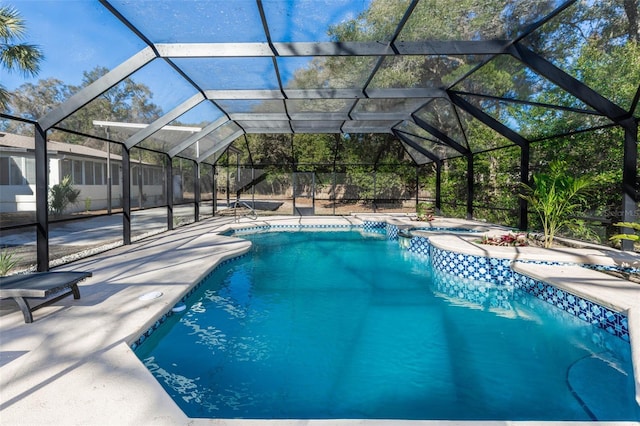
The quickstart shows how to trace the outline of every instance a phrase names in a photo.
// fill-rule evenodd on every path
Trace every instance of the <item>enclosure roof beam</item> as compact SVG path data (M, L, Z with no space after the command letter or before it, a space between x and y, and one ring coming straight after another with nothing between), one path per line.
M500 102L527 105L550 109L574 112L581 114L587 114L601 116L602 114L592 109L579 108L562 105L558 105L547 103L532 101L501 96L497 96L480 93L475 93L456 90L447 90L448 94L454 93L460 96L467 96L492 100Z
M528 48L518 43L512 46L509 50L510 54L531 69L544 77L607 117L615 122L619 122L629 116L629 113L597 92L581 82Z
M440 130L433 126L428 123L419 117L414 113L412 117L415 123L420 127L433 135L437 138L441 140L454 149L464 155L471 154L471 151L454 140Z
M130 149L145 139L149 137L189 110L196 106L206 98L201 93L198 93L192 97L144 128L140 131L134 134L125 141L125 146Z
M270 100L293 99L307 100L308 99L360 99L364 98L377 99L429 98L447 98L448 96L444 89L434 88L402 88L368 89L364 91L356 88L338 89L284 89L283 93L279 89L269 90L250 90L246 89L232 90L205 90L204 92L206 97L211 100Z
M440 158L433 153L427 150L404 135L400 132L394 129L392 132L397 137L404 143L417 151L421 154L432 160L434 162L438 163L442 161Z
M78 92L60 105L50 111L38 121L43 130L46 131L77 111L97 97L129 76L156 58L156 56L152 48L148 47L143 49L116 67L112 70Z
M453 104L461 108L492 129L521 147L529 145L529 141L525 138L475 106L466 100L454 93L450 93L450 98Z
M172 158L210 133L229 121L226 117L222 117L217 120L211 123L198 132L193 134L167 152L167 155Z
M215 143L213 147L202 154L198 157L197 162L200 163L204 162L208 157L214 154L218 151L223 150L236 139L239 135L245 134L243 130L239 129L229 136Z
M430 40L428 41L396 41L392 43L381 43L377 41L347 42L304 42L210 43L160 43L153 45L162 58L199 58L222 57L283 57L368 56L421 55L488 55L503 54L512 41L506 40L484 40L440 41Z

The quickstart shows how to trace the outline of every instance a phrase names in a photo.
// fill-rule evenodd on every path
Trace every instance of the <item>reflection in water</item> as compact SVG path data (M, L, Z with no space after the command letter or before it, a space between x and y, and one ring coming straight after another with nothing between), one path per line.
M633 383L628 343L514 287L455 277L426 268L423 257L410 255L385 239L364 238L354 233L317 236L312 249L302 243L303 235L260 235L270 244L258 254L217 273L191 297L190 309L172 317L135 351L188 417L245 418L424 418L489 419L590 419L567 385L567 372L571 368L572 386L587 398L589 389L578 385L598 373L598 391L617 394L626 402L633 402ZM633 407L618 411L602 406L600 413L605 419L633 418ZM341 270L345 274L318 274L327 270ZM289 258L282 250L284 246L295 249Z

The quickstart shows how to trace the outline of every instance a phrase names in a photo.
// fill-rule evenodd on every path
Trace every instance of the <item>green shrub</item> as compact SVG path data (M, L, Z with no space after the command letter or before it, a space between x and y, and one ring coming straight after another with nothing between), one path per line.
M77 204L80 193L80 190L74 189L70 176L65 176L59 184L54 185L50 188L49 199L49 209L56 215L62 214L70 204Z
M6 250L2 250L0 253L0 276L4 276L8 274L8 273L16 264L18 260L14 256L14 252Z
M417 220L424 221L432 221L434 218L434 212L432 207L428 203L424 202L417 203L416 210Z
M540 173L533 175L533 185L522 185L524 193L520 195L539 216L542 223L545 241L544 246L548 248L552 246L555 235L562 227L570 228L577 225L576 213L586 200L586 196L595 183L589 176L574 177L567 172L566 162L555 161L550 164L550 169L548 173Z
M640 241L640 222L635 223L629 222L619 222L614 224L614 226L622 228L631 228L635 232L632 234L616 234L610 237L610 241L619 242L622 240L629 240L635 243Z

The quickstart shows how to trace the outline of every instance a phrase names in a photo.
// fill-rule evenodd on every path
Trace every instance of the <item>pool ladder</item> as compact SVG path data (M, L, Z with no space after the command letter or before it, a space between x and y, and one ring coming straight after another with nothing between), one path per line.
M234 201L233 206L234 216L235 222L238 222L241 217L247 217L253 220L256 220L258 216L255 210L245 202L241 201ZM238 208L244 209L248 209L248 213L238 215Z

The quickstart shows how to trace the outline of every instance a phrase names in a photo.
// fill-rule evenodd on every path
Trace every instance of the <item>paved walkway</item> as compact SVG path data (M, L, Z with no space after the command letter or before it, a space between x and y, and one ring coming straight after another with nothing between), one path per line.
M81 300L67 298L34 313L35 323L25 324L18 309L4 311L0 316L0 424L5 425L243 425L363 425L431 424L462 425L471 423L458 421L426 421L418 422L343 420L313 420L267 421L190 419L185 416L129 348L130 344L163 313L169 310L185 292L207 274L217 262L229 257L234 257L248 250L251 243L237 238L220 236L218 232L233 224L232 218L220 218L194 224L97 255L57 269L91 271L93 276L80 284ZM360 224L362 220L354 216L321 218L309 217L278 217L267 219L271 224ZM148 292L161 292L163 296L150 300L139 299ZM473 422L480 425L507 425L515 422ZM517 422L524 425L540 422ZM264 223L258 219L250 224Z

